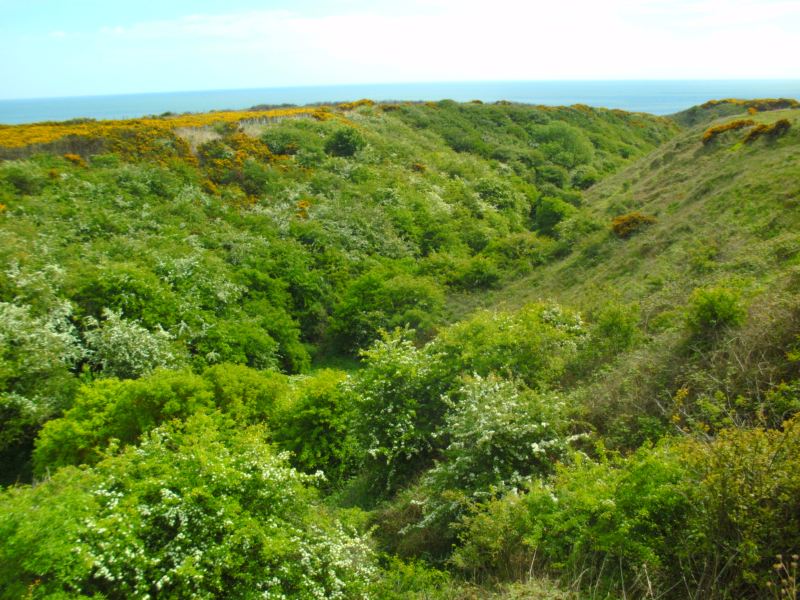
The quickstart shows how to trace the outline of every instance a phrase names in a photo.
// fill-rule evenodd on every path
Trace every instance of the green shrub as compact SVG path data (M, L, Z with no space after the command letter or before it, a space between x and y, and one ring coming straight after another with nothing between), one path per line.
M471 291L494 288L498 287L501 277L500 272L495 264L491 259L481 256L476 256L465 260L456 262L454 270L448 274L447 279L448 284L455 288L467 291Z
M64 379L69 377L69 370L86 355L70 319L72 312L69 303L58 304L47 314L40 316L34 314L29 306L20 306L0 301L0 390L29 397L57 395L57 387L64 384Z
M325 152L333 156L346 157L352 157L356 152L364 147L366 143L362 135L354 128L348 127L338 129L332 133L325 143Z
M217 416L197 415L185 422L161 427L143 439L141 445L104 460L92 470L65 469L37 487L12 488L0 494L0 598L32 596L41 597L135 597L252 598L254 593L266 598L363 598L374 571L372 553L364 539L349 532L313 504L312 479L291 469L265 442L263 427L236 428Z
M273 154L282 155L295 155L301 147L299 137L293 132L280 129L270 129L262 134L261 139L268 147Z
M249 423L270 422L275 415L284 405L290 392L286 377L278 373L270 371L259 371L243 365L224 363L207 368L202 374L203 379L210 384L214 399L214 405L224 413L231 416L237 423Z
M86 321L88 327L84 334L89 353L88 360L102 375L108 377L133 378L150 373L157 368L177 367L181 362L181 358L172 343L172 337L159 326L152 333L136 322L122 318L121 313L106 309L103 313L104 320L102 324L90 316Z
M294 384L290 400L277 417L274 432L274 438L281 448L292 452L291 462L304 473L323 472L330 487L338 489L353 472L360 457L359 447L351 426L359 417L353 412L352 398L345 393L342 385L346 376L340 371L323 370L297 380Z
M576 188L583 190L587 189L596 183L600 179L600 175L596 169L590 165L581 165L574 170L572 174L572 185Z
M531 232L519 232L490 240L485 250L486 254L493 257L503 268L519 273L526 273L536 266L544 264L549 260L555 248L555 244L550 238L541 236Z
M675 580L675 569L679 570L678 551L690 545L687 527L692 505L688 496L689 472L677 454L666 448L644 449L627 459L597 463L580 458L573 466L561 468L552 482L533 482L528 492L520 497L514 494L488 501L480 510L464 518L460 536L463 546L454 553L453 561L459 568L497 575L511 567L517 570L532 563L560 572L575 584L610 590L612 594L646 594L648 577L655 590L670 589ZM605 571L605 564L614 564L616 568ZM509 558L513 561L510 566L501 562Z
M525 494L509 494L486 501L464 517L459 531L460 546L455 550L451 562L460 569L485 576L513 576L524 567L559 573L575 586L605 591L612 597L658 595L671 598L748 598L763 597L775 555L800 545L800 520L795 507L800 488L796 475L800 453L800 421L796 418L785 423L782 431L727 429L715 439L704 441L685 439L642 448L628 457L592 461L579 457L573 465L560 467L552 481L534 481Z
M448 572L434 568L422 561L414 560L405 562L396 557L391 556L386 558L386 563L381 569L378 577L370 588L370 597L383 600L455 600L454 591L454 583Z
M589 163L594 155L594 147L583 131L563 121L554 121L544 126L538 127L533 130L533 137L539 143L540 147L552 162L568 168L573 168L579 165Z
M703 592L713 594L715 580L730 597L764 597L766 582L776 555L791 549L800 548L800 515L797 510L797 499L800 495L800 481L797 476L800 465L800 420L796 417L784 424L782 431L756 428L749 430L731 429L721 432L714 442L689 444L685 451L686 459L696 472L697 480L693 487L695 507L689 526L693 542L682 549L689 554L696 579L705 574Z
M115 262L111 265L85 264L67 273L69 278L65 286L79 316L92 317L97 320L102 318L104 309L124 314L128 318L139 322L145 327L152 330L160 326L167 328L173 327L180 316L180 298L149 269L131 262Z
M696 288L690 297L686 316L687 324L692 334L699 337L706 337L728 327L736 327L744 323L746 311L742 305L740 295L733 290L724 287Z
M538 231L546 235L553 235L558 224L565 219L573 215L577 211L574 207L563 200L559 198L551 197L542 197L536 202L533 213L533 222Z
M585 239L593 233L603 228L601 224L593 218L583 212L577 211L557 223L554 228L554 235L559 241L559 246L570 248Z
M348 381L348 391L355 408L353 425L365 453L364 473L378 498L407 483L428 466L437 447L442 442L437 440L447 406L442 396L453 384L456 375L448 372L437 355L428 348L418 349L408 338L408 332L394 331L362 353L366 365Z
M113 438L123 444L133 444L144 433L170 419L184 419L198 411L217 408L241 424L268 421L284 402L288 393L285 377L276 373L262 373L240 365L223 364L209 368L200 376L187 371L158 370L152 374L136 380L100 379L79 388L72 407L62 417L46 423L39 436L34 453L35 464L38 475L62 465L94 464Z
M592 317L589 327L589 338L583 347L583 351L576 360L575 364L578 368L587 372L596 367L599 362L609 360L633 347L640 337L639 322L640 318L639 307L635 305L626 305L610 302L600 308Z
M100 379L81 387L76 396L72 407L60 418L47 422L42 429L36 442L34 461L36 472L40 477L49 470L68 465L93 464L99 460L112 438L124 444L136 443L139 436L168 419L185 418L202 408L214 408L214 397L210 385L199 376L188 372L176 372L163 370L138 380Z
M278 368L279 345L270 335L258 317L220 320L201 337L193 342L193 353L201 359L197 362L201 366L222 362L227 362L246 365L252 368L264 370Z
M525 541L534 527L534 517L530 514L525 503L525 495L512 492L503 496L491 499L471 507L471 511L463 516L458 526L459 536L461 544L455 549L450 559L451 566L475 579L484 579L488 577L496 577L505 580L521 579L528 574L533 560L533 551Z
M441 355L452 371L487 377L493 373L501 376L520 380L531 388L545 389L559 379L585 339L586 330L579 315L563 309L559 305L530 304L515 312L480 311L469 319L443 329L430 345L430 350Z
M0 182L4 181L11 185L17 193L25 195L35 195L40 193L43 189L47 179L31 167L33 166L29 164L15 162L4 165L0 171Z
M33 441L40 427L48 420L56 416L69 405L78 383L71 371L85 355L85 351L70 320L71 310L68 304L60 304L41 316L35 314L30 307L0 302L0 484L11 483L21 476L26 480L30 475L30 454L33 448Z
M403 273L394 274L381 268L368 272L350 283L341 300L333 311L331 333L343 349L352 352L367 346L377 338L381 329L388 330L398 327L411 327L421 335L429 335L440 317L444 302L444 297L440 287L431 279Z
M547 190L542 185L547 184L557 189L565 188L569 181L569 173L566 168L559 165L547 164L536 166L536 183L539 185L543 192Z
M441 436L448 441L434 467L422 477L422 486L429 496L423 506L423 517L416 527L426 527L438 522L448 526L470 505L509 491L523 488L529 477L541 477L549 474L564 457L568 448L562 404L556 396L534 393L501 379L476 377L466 381L460 389L453 393Z

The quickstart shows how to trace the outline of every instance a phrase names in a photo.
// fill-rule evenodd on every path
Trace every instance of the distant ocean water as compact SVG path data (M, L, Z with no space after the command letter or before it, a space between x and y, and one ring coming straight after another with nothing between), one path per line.
M735 80L615 81L543 81L379 84L200 91L77 97L0 100L0 123L9 124L64 120L81 117L104 119L132 118L167 112L175 113L248 108L256 105L305 104L355 100L365 98L381 101L395 100L406 101L451 99L458 101L481 100L485 102L504 100L523 103L553 105L583 104L663 115L677 112L712 99L781 97L800 98L800 79L790 80Z

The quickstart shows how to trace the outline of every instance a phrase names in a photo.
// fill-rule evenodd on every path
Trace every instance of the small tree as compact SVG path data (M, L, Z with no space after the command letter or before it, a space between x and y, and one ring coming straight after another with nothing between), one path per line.
M343 128L335 131L325 143L325 152L333 156L346 157L352 156L359 150L364 147L366 142L358 131L352 128Z

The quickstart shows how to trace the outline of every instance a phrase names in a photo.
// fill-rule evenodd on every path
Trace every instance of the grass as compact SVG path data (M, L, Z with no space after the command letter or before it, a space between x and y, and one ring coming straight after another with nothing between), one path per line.
M784 118L794 123L787 135L775 141L761 140L745 147L735 135L721 140L712 148L704 147L700 138L705 125L688 130L631 165L588 190L584 204L590 215L606 227L575 245L567 258L537 269L534 273L480 299L482 305L519 306L534 299L549 298L590 310L611 295L624 302L644 302L654 311L665 310L681 305L693 287L732 277L754 291L784 271L788 262L797 261L796 241L800 218L797 208L800 198L800 110L782 110L753 116L758 123L771 123ZM617 239L607 231L614 216L635 210L656 218L657 222L626 240Z

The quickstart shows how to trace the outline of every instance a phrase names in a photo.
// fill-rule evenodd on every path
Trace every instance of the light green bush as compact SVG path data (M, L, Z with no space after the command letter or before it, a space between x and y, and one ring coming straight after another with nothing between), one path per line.
M254 593L265 598L362 598L374 572L372 553L364 538L351 533L313 504L314 494L307 488L313 479L288 467L285 455L278 455L266 444L264 427L237 428L218 417L197 414L186 422L161 427L143 438L141 445L104 460L92 470L65 469L37 487L12 488L0 494L0 597L12 599L32 594L38 597L133 597L252 598Z
M691 332L698 337L708 337L725 328L738 326L744 323L746 313L738 293L726 287L713 287L709 288L696 289L691 295L687 309L687 324Z
M359 421L359 415L354 413L352 398L342 389L345 376L342 372L325 369L308 376L304 376L294 382L291 398L277 415L274 430L274 438L280 447L292 453L291 462L303 472L310 473L323 472L329 487L338 488L353 474L360 458L360 449L352 428L353 423Z
M428 348L417 349L408 337L408 332L396 331L387 335L363 353L365 366L348 381L348 392L351 396L355 409L353 426L357 432L365 454L364 474L378 498L407 483L429 465L437 443L436 436L442 424L447 405L442 396L453 384L455 375L445 369L440 357Z
M470 318L445 329L431 343L432 350L443 355L450 368L457 372L472 373L485 377L492 373L521 381L531 388L546 388L561 377L568 363L576 354L586 338L586 329L580 315L553 304L529 304L514 312L479 311Z

